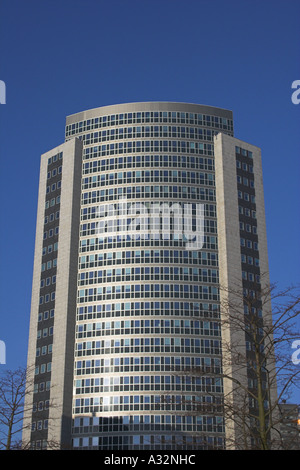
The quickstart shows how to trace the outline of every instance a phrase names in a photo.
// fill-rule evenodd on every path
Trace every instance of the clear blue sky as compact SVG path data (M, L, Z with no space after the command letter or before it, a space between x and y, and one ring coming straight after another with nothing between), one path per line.
M231 109L234 113L236 137L262 148L269 257L271 281L282 287L299 282L299 246L300 106L291 102L292 82L300 79L299 0L45 0L2 0L0 4L0 79L6 82L8 103L0 106L0 183L1 206L0 339L5 341L7 349L7 367L12 369L26 364L32 277L40 155L63 142L66 115L99 106L125 102L162 100L198 103Z

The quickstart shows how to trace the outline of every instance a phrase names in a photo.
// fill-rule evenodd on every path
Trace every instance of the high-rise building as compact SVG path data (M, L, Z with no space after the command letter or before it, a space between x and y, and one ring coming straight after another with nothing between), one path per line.
M69 116L66 120L65 142L41 156L41 160L28 357L29 382L34 383L33 392L27 395L24 442L31 442L32 449L49 448L51 443L65 448L86 449L224 449L235 432L234 425L227 429L221 405L232 384L222 377L224 341L233 341L234 332L222 328L221 302L231 287L250 292L260 289L261 273L268 273L268 264L260 148L234 138L232 112L214 107L183 103L149 102L104 106ZM244 334L241 348L248 348Z

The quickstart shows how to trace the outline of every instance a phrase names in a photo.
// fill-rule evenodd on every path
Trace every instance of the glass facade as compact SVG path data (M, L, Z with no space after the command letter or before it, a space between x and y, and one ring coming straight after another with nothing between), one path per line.
M153 110L153 105L139 111L135 103L133 111L105 113L105 108L99 108L99 115L90 119L81 118L66 126L66 141L77 136L83 143L81 210L78 273L72 431L73 447L77 449L224 449L225 430L221 407L223 397L219 284L218 239L216 205L213 136L220 132L233 135L232 113L212 108L211 115L197 106L197 112L183 112L181 104L176 111L166 103ZM201 246L193 246L190 235L197 237L197 209L201 205L203 221ZM180 224L184 206L191 209L189 237L182 233ZM175 217L175 202L180 216Z

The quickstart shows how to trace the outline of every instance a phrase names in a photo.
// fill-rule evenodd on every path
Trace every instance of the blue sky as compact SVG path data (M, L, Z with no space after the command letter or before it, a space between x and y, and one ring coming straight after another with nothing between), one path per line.
M299 0L69 0L2 0L0 4L0 79L6 83L6 105L0 105L0 194L1 198L0 249L1 262L0 279L0 339L7 344L7 367L12 369L26 364L31 292L40 155L64 141L65 116L90 108L124 102L147 101L172 101L197 103L231 109L234 113L236 137L262 148L268 244L271 281L282 287L299 282L299 174L300 144L299 125L300 105L291 103L292 81L300 79Z

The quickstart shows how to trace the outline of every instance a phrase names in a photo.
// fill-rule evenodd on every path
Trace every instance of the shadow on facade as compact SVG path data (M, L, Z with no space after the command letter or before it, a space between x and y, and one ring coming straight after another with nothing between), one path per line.
M199 430L193 430L193 425L188 423L191 419L182 419L189 417L174 416L175 423L157 423L158 415L133 416L113 417L81 417L74 420L72 431L73 449L88 450L219 450L224 449L224 434L208 428L206 432Z

